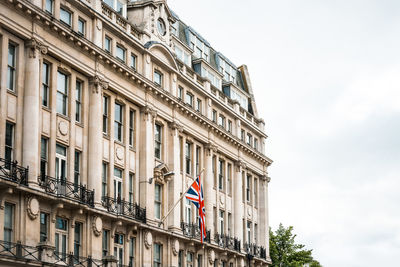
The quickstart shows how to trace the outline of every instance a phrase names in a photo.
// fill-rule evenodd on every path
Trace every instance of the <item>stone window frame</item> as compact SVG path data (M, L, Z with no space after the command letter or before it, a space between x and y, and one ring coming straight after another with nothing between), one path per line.
M71 73L65 72L63 69L59 68L57 70L57 75L56 98L56 112L57 114L68 118L70 109L69 106L69 100L71 88ZM58 80L59 74L65 75L66 79L66 84L65 82L66 88L66 93L59 91L59 87ZM65 114L62 112L58 112L57 99L58 99L57 95L62 93L63 97L63 107L65 104Z
M124 118L125 120L124 112L126 107L125 104L117 100L114 103L114 124L113 122L114 130L114 136L113 136L115 141L120 143L124 143L125 138L124 129ZM121 107L120 109L120 113L121 117L119 122L117 119L117 115L116 117L117 112L116 111L116 107L117 105ZM120 138L118 137L116 132L115 130L117 125L118 125L118 129L120 129L121 134Z
M164 85L164 75L163 71L159 70L161 69L157 67L155 67L153 71L153 80L154 84L162 88ZM160 80L158 81L156 81L156 74L158 75Z
M7 52L7 68L6 85L7 91L14 93L17 93L18 73L19 50L20 46L17 42L12 41L14 40L9 39L8 41ZM14 48L13 58L13 62L11 64L8 60L10 51L10 47ZM11 86L8 85L10 85L9 76L11 72L12 74L12 79Z
M51 62L44 59L41 63L41 76L40 76L42 88L41 86L41 106L46 108L50 108L50 96L52 77L52 67L53 67ZM44 66L44 65L47 65L47 74L45 79ZM46 98L46 103L44 105L44 98ZM45 96L44 91L46 91L46 97Z
M156 267L161 267L163 264L163 244L158 242L157 242L153 244L153 266ZM154 258L156 257L156 256L155 252L156 246L159 246L159 259Z
M55 0L43 0L43 9L45 12L54 16L55 10ZM51 9L50 11L47 7L47 3L51 3Z
M115 51L115 55L116 59L120 61L121 62L126 63L127 61L127 48L122 44L117 42L116 45ZM118 56L118 51L122 51L123 58L122 58Z
M78 16L77 29L77 33L80 35L85 37L86 35L87 30L86 29L87 25L87 21L83 18L80 16ZM78 28L80 27L81 24L83 27L82 29Z
M71 9L64 5L60 5L60 10L59 12L60 16L59 21L64 25L67 27L72 28L73 26L73 16L74 12ZM63 20L61 16L62 11L63 11L69 14L69 24L68 22Z
M14 160L15 146L15 136L16 136L15 132L16 128L16 124L14 122L7 120L6 119L5 132L5 154L4 158L8 161L12 162ZM11 129L11 136L10 134L11 139L9 141L8 138L9 134L7 133L8 131L8 129ZM5 164L6 168L11 166L9 164ZM8 128L9 127L10 127L12 128Z

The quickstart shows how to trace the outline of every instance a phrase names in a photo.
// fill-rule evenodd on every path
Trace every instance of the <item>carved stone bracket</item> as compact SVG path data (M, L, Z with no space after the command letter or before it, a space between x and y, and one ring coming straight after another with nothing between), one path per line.
M5 189L0 189L0 209L4 209L4 199L7 194L11 194L13 193L13 189L11 188L3 188Z
M31 38L31 39L27 41L25 45L28 49L29 53L29 58L36 58L37 54L38 50L39 51L43 54L47 54L48 48L49 47L45 45L41 42L35 38Z
M211 152L217 153L216 152L218 151L218 147L214 144L211 142L210 142L206 144L205 147L207 155L207 156L211 156Z
M248 166L246 164L245 162L241 160L236 160L238 161L235 161L236 172L240 172L241 168L244 169Z
M51 220L54 224L56 221L56 217L59 209L63 209L64 207L63 203L57 203L52 206L52 211Z
M83 209L75 209L72 211L71 222L71 227L74 228L75 226L76 218L78 214L83 214Z
M262 175L261 177L260 175L260 179L264 182L265 182L269 183L271 180L271 178L270 177L266 175Z
M147 120L151 118L153 122L157 116L157 111L148 105L145 106L143 106L140 111L141 111L141 113L145 114L144 119Z
M101 88L105 90L108 89L109 83L105 81L105 80L101 78L97 75L95 75L90 79L90 83L92 86L93 93L99 93L100 90L99 89Z
M173 130L177 130L176 131L182 133L183 131L183 126L179 123L177 121L173 121L169 123L169 127ZM173 132L175 133L175 131Z

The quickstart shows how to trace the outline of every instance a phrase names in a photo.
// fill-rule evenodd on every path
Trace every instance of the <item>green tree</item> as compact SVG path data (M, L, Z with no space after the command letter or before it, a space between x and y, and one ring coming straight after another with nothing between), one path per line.
M291 226L285 228L281 223L275 233L269 228L270 238L269 242L270 248L270 255L272 262L272 267L303 267L304 264L309 264L310 267L322 267L319 262L313 259L312 254L312 250L305 249L305 245L295 243L295 239L296 235L293 232L293 227Z

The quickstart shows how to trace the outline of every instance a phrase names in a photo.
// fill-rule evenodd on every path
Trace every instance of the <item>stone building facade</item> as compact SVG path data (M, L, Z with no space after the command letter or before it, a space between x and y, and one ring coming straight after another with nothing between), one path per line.
M0 7L0 158L0 266L45 266L49 265L104 266L268 266L270 262L268 250L268 167L272 162L265 154L265 123L258 115L246 65L237 67L169 9L165 0L127 1L121 0L0 0ZM196 208L184 199L164 218L197 176L201 176L204 185L207 237L204 243L200 243Z

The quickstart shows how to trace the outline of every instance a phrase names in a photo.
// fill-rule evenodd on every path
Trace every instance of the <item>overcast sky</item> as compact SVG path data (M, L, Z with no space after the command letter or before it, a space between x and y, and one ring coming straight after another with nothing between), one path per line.
M168 0L169 5L183 21L190 25L236 65L248 64L260 116L266 120L267 142L267 155L275 161L268 172L272 178L269 188L270 223L274 230L281 221L285 226L293 225L298 236L297 241L314 249L313 254L325 267L340 267L399 266L400 246L400 13L400 0L244 0Z

